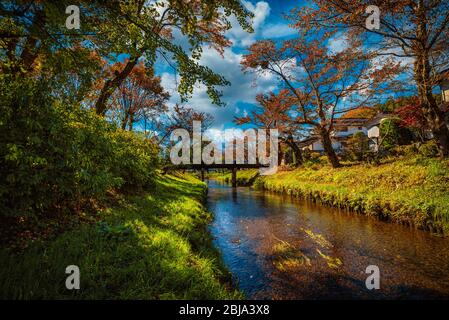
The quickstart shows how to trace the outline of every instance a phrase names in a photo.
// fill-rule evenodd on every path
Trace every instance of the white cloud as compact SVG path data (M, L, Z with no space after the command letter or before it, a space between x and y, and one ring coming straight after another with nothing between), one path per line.
M254 28L257 29L264 23L265 19L269 16L270 12L270 7L268 3L264 1L260 1L255 4L257 5L253 5L250 1L245 1L241 2L243 3L247 10L248 10L254 14L253 23Z
M242 2L246 9L254 14L252 26L255 32L251 33L246 32L240 25L234 15L228 20L230 20L232 27L227 33L227 36L230 38L234 45L246 47L250 45L256 41L256 36L261 32L260 29L263 26L266 19L270 13L270 7L268 3L264 1L258 1L255 5L248 1L244 1Z
M231 15L230 20L232 28L226 34L233 44L232 48L225 48L222 58L214 49L205 46L199 63L209 67L216 73L221 75L229 81L232 85L219 88L223 92L222 101L226 103L226 107L219 107L212 104L204 85L196 85L192 96L186 104L198 111L211 113L214 117L213 130L222 129L225 123L227 128L232 122L235 116L244 116L248 114L247 110L241 108L240 103L254 104L257 93L265 93L277 89L278 79L269 73L260 76L255 84L253 74L243 74L240 63L244 56L234 51L238 48L249 46L261 37L281 37L293 34L294 30L281 23L266 23L270 13L270 5L264 1L253 2L242 0L243 5L254 14L252 25L255 33L248 33L242 29L235 17ZM175 76L169 71L161 74L162 84L172 96L169 102L170 108L180 101ZM184 49L188 49L188 41L179 34L174 34L176 42L181 45ZM212 131L212 136L219 136L218 131ZM287 63L293 67L296 62Z
M203 65L209 66L213 71L225 77L232 85L220 88L223 92L222 100L228 105L225 107L219 107L212 104L208 96L204 85L196 85L192 97L186 105L193 107L196 111L208 112L214 116L214 128L224 123L231 123L236 115L240 114L241 112L237 105L238 102L249 103L255 103L255 98L258 93L275 90L277 82L276 78L269 74L258 79L256 85L253 80L253 74L242 74L240 63L243 57L241 54L234 53L231 48L226 48L222 57L213 49L205 47L200 62ZM162 86L172 95L169 105L173 106L176 102L180 103L180 98L176 90L176 83L174 75L166 72L161 75Z
M274 24L268 24L263 28L262 32L262 36L265 38L280 38L292 35L296 33L297 31L289 26L288 24L278 23Z
M337 33L335 36L328 40L328 42L327 46L330 51L335 54L341 52L347 48L349 44L348 41L346 34L342 33Z

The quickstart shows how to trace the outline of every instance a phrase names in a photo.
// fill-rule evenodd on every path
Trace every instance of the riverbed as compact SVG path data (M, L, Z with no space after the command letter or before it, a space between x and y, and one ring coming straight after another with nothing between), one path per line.
M226 184L210 180L207 204L208 208L214 215L214 220L210 227L215 246L219 249L226 265L233 275L236 284L248 299L422 299L449 298L449 238L442 238L424 231L333 208L327 207L293 197L245 187L233 188ZM367 272L367 266L376 266L379 271L379 289L367 289L366 280L372 274Z

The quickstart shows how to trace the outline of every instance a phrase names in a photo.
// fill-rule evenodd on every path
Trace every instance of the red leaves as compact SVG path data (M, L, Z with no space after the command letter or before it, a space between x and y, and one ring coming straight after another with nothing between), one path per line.
M421 106L418 102L413 103L399 108L395 110L395 114L397 114L400 118L399 125L402 127L418 129L425 129L427 124Z

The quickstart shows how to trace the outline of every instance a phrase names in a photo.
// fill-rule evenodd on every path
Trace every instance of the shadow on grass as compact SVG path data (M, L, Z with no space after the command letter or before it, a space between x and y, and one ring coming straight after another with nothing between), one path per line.
M156 184L151 192L143 196L130 197L122 206L107 210L100 224L83 226L79 229L63 234L53 241L36 243L21 255L15 255L8 251L0 251L1 266L0 271L0 284L1 298L12 299L186 299L217 299L240 298L241 294L230 287L230 277L222 265L217 252L213 247L207 229L207 224L210 218L199 200L204 192L204 185L196 181L184 181L178 178L165 176ZM76 265L80 268L81 289L70 291L65 288L65 268L69 265Z

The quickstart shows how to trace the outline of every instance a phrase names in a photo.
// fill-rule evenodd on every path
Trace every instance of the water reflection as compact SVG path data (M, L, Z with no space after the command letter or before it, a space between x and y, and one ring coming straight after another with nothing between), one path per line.
M449 298L449 240L432 236L425 232L394 224L386 223L363 216L321 206L302 200L243 187L235 189L211 180L209 184L208 206L215 216L211 229L216 245L221 251L225 262L233 274L239 286L249 298L291 299L360 298L378 299L383 298ZM368 265L378 265L381 272L381 290L368 291L365 286L365 270Z

